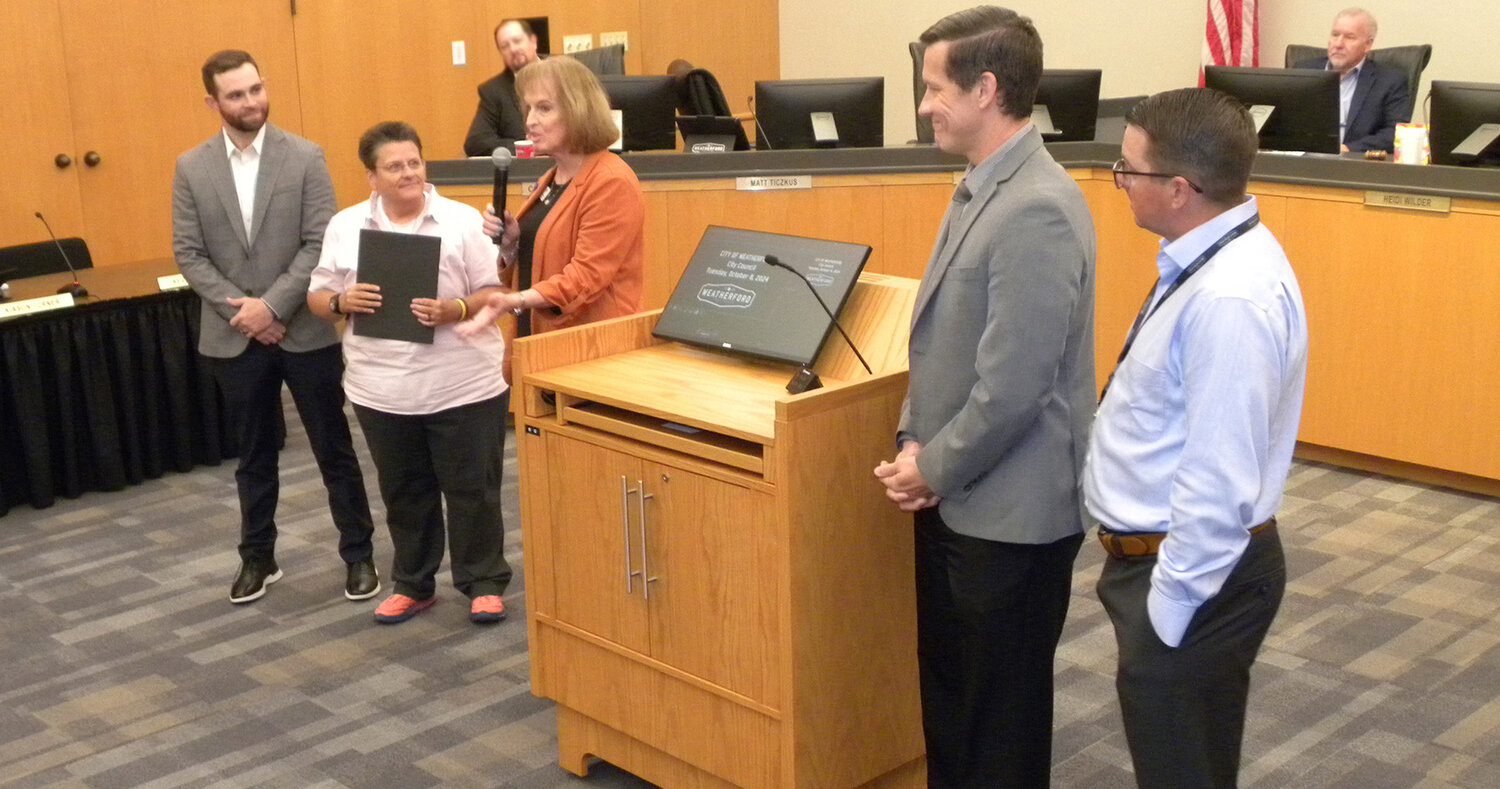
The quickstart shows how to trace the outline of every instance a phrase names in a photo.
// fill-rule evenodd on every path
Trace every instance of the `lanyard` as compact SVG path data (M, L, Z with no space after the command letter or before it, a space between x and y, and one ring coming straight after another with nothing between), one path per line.
M1211 245L1177 276L1161 297L1152 302L1157 283L1153 283L1141 308L1129 332L1123 347L1118 357L1115 369L1110 375L1100 396L1101 403L1120 365L1126 358L1144 324L1184 283L1206 265L1224 246L1255 227L1259 222L1258 213L1252 215L1243 222L1226 233Z

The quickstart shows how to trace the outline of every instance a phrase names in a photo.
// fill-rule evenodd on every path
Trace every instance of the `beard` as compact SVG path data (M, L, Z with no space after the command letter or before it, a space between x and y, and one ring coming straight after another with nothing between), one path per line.
M259 114L244 114L236 116L221 112L221 116L225 124L237 130L248 133L256 133L261 129L268 119L269 115L269 104Z

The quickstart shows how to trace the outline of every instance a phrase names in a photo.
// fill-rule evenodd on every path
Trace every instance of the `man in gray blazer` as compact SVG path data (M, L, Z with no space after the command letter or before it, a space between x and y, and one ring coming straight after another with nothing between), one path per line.
M932 118L938 147L965 156L971 165L948 208L914 306L909 350L910 384L897 435L899 454L875 472L900 509L914 512L920 681L930 787L1046 787L1051 763L1053 660L1069 602L1072 566L1082 539L1083 509L1077 486L1095 400L1092 335L1095 246L1093 223L1079 188L1047 152L1029 118L1042 66L1041 40L1030 21L1004 8L979 7L948 16L923 33L925 95L919 112Z
M199 351L220 383L240 449L236 477L242 518L239 551L242 563L229 595L233 604L257 600L282 574L274 558L282 382L290 389L327 489L332 517L340 533L339 553L346 565L345 596L352 600L372 598L380 589L372 558L373 527L366 493L343 406L341 349L334 328L305 310L309 277L318 260L325 227L336 208L331 180L320 147L267 123L269 108L265 84L251 55L230 49L212 55L201 69L208 106L222 118L222 131L178 158L173 185L173 250L181 272L202 299Z

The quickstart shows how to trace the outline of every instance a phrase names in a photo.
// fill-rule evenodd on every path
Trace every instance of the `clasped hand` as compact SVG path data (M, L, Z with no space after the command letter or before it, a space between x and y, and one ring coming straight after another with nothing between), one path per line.
M902 512L911 512L937 505L941 499L926 483L915 460L921 451L921 445L915 441L906 441L893 461L881 462L874 470L874 476L886 488L885 494Z

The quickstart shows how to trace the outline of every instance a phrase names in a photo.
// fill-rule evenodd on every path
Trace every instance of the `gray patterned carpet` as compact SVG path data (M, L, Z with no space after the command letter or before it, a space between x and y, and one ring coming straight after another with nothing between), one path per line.
M440 577L440 604L412 621L388 628L370 621L375 600L352 604L341 597L342 573L320 483L293 409L288 408L291 433L284 454L278 559L286 575L257 603L236 608L227 602L238 520L230 465L176 475L115 494L95 494L39 512L20 506L0 521L0 787L649 787L605 763L580 780L557 768L551 705L528 693L523 580L519 575L506 597L509 621L486 629L468 624L465 600ZM1399 787L1495 789L1500 778L1500 502L1309 464L1296 465L1281 518L1293 580L1255 674L1242 787ZM1087 542L1078 563L1073 606L1060 653L1055 788L1129 787L1132 783L1112 687L1114 647L1109 623L1092 591L1102 556ZM521 568L512 456L507 457L508 557ZM388 570L389 540L378 531L377 564Z

